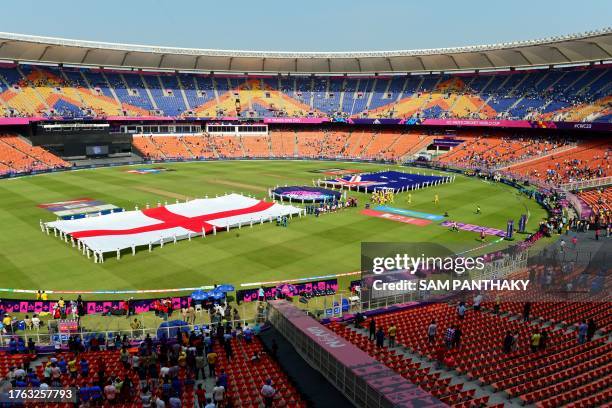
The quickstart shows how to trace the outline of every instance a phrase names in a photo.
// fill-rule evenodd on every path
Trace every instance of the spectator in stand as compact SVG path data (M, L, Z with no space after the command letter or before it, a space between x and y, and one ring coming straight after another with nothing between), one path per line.
M181 408L182 404L181 400L178 395L174 394L169 399L169 404L168 404L170 408Z
M221 370L221 374L219 375L217 380L219 384L225 388L226 390L228 387L228 376L225 371L226 370Z
M110 404L114 404L116 400L116 395L117 391L115 386L112 380L109 380L104 388L104 396L108 403Z
M578 329L578 343L581 344L585 343L587 339L588 326L586 322L584 320L579 324Z
M483 297L480 293L476 295L473 300L473 307L474 311L480 311L482 300L483 302Z
M504 353L510 353L512 350L512 346L514 339L513 335L509 330L503 340L503 344L502 348Z
M80 367L81 375L83 378L87 378L89 374L89 362L84 358L86 357L82 356L79 365L80 363Z
M77 378L78 373L77 364L77 357L75 356L69 360L68 363L68 370L72 378Z
M50 384L51 382L51 363L47 363L45 366L45 368L43 370L43 380L46 384ZM73 377L74 378L77 376Z
M382 327L379 327L376 333L376 347L378 348L382 348L384 345L384 338L385 336Z
M430 324L427 329L427 332L428 340L430 344L434 344L435 343L435 339L437 332L437 324L435 320L432 320Z
M217 381L215 386L212 391L213 399L216 405L218 406L222 406L224 401L225 395L225 387L221 385L219 381Z
M515 331L513 335L512 350L513 351L517 351L519 346L519 332L517 331Z
M205 408L206 402L206 392L202 383L200 383L197 388L195 392L196 400L197 403L196 407L199 408Z
M454 331L452 345L453 348L459 349L461 345L461 339L462 333L461 328L460 326L456 326Z
M546 349L548 338L548 333L544 328L541 332L541 334L539 346L539 350L541 351Z
M212 400L213 399L208 398L206 401L206 406L205 404L204 408L216 408L216 406Z
M121 350L119 353L119 360L125 369L129 368L130 364L130 353L127 349L127 347L123 346L122 348L121 346Z
M124 401L128 401L132 395L133 389L133 383L129 375L126 374L124 378L123 379L121 389L121 400Z
M460 302L458 306L457 307L457 314L459 319L462 320L465 318L466 309L465 302Z
M369 326L369 340L372 341L375 339L376 331L376 327L375 320L373 317L370 319Z
M207 360L209 367L209 376L213 377L216 376L215 369L216 364L218 356L214 351L212 351L207 354Z
M63 356L62 355L57 363L58 367L59 367L62 374L63 375L67 373L67 364Z
M165 402L158 396L157 395L154 399L155 408L165 408L166 406ZM213 407L214 408L214 404Z
M36 346L34 340L31 338L29 338L28 341L28 353L31 354L36 355Z
M252 342L253 333L252 329L248 326L248 323L246 323L243 332L243 336L246 343L249 344Z
M7 334L12 334L13 332L12 323L12 319L10 315L8 314L7 314L3 317L2 322L2 324Z
M598 328L596 322L592 318L588 320L587 329L587 340L590 341L592 340Z
M524 322L528 322L529 321L529 317L531 310L532 305L531 302L525 302L523 309L523 320Z
M230 362L233 356L233 351L231 343L231 335L229 333L225 335L230 337L230 338L225 340L223 344L224 349L228 363Z
M150 408L152 404L152 395L149 389L150 388L146 386L142 388L142 390L140 396L141 403L143 408Z
M540 344L541 339L541 335L538 329L536 329L532 335L530 339L530 341L531 351L534 352L538 351Z
M41 323L40 319L37 314L34 314L32 318L32 325L33 329L38 330L40 327L40 323Z
M197 381L200 377L200 373L201 374L202 379L206 379L205 371L206 361L206 357L201 353L200 353L196 355L195 360L196 368L195 372L194 377Z
M388 333L389 339L388 346L390 347L394 347L395 345L395 341L397 333L397 328L393 322L390 327L388 329Z
M256 364L260 362L260 357L258 351L254 351L250 361L251 361L252 364Z
M449 326L451 327L448 327L445 333L444 340L445 346L446 344L447 349L451 349L453 344L454 334L455 330L454 326Z
M260 392L263 398L264 402L264 406L267 408L272 407L274 398L275 394L276 396L276 391L274 387L273 388L271 379L267 379Z

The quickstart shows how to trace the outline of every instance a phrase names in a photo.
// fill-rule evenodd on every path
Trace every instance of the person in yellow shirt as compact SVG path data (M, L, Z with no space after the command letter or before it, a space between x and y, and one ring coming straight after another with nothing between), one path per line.
M532 335L530 341L531 349L532 353L538 351L540 343L541 337L540 331L536 329L536 330Z
M183 369L186 365L186 352L183 350L181 350L178 357L178 363L179 367L183 367Z
M74 357L68 361L68 370L72 378L76 378L77 376L77 362L76 357Z
M42 291L41 295L41 299L42 301L46 301L48 300L48 296L46 292L44 291Z
M12 324L12 319L10 315L6 314L4 318L2 319L2 323L4 328L8 333L12 333L12 327L11 322Z
M217 355L214 351L207 354L207 359L209 367L209 374L212 378L216 376L215 370L216 362L218 357Z
M435 205L439 204L439 195L437 194L435 194L434 199L434 204L437 204Z
M394 347L395 345L395 341L397 333L397 328L393 322L388 329L389 344L388 342L389 347Z

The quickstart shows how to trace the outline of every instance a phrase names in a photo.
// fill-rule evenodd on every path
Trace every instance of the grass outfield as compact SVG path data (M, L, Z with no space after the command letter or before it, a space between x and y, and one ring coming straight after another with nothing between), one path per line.
M385 165L312 161L217 161L207 162L164 164L165 168L176 170L154 174L130 174L125 170L147 166L102 168L0 180L0 287L21 289L82 290L161 289L227 283L235 284L288 279L358 271L360 262L360 242L367 241L437 242L455 251L461 251L482 245L474 232L451 232L435 223L422 227L369 217L359 213L368 197L364 194L351 193L359 199L359 207L319 217L294 218L287 229L266 224L211 236L158 247L151 253L141 249L135 256L124 255L120 261L109 255L104 264L95 264L57 238L41 234L38 220L49 221L56 219L52 213L37 207L39 204L87 197L130 209L137 205L143 209L146 203L156 206L158 201L173 203L176 198L212 196L232 191L264 197L268 188L276 185L311 184L313 179L325 177L314 170L337 168L360 169L370 172L390 167ZM397 195L394 206L438 214L448 211L451 219L504 230L508 219L518 221L520 214L530 211L528 231L534 231L546 212L534 202L508 186L457 175L456 182L414 192L409 206L406 193ZM506 246L506 242L493 243L495 237L489 237L487 251ZM439 194L440 205L433 205L434 194ZM483 214L475 214L476 204L481 206Z

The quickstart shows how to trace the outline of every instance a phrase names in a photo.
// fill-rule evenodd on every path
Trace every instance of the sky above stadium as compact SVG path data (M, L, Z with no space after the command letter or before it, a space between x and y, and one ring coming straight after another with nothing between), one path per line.
M284 51L338 51L415 49L487 44L540 38L604 28L612 23L612 0L519 0L503 1L487 0L443 1L377 0L307 0L216 1L196 0L107 0L100 2L57 0L43 6L39 0L3 1L1 31L17 33L97 41L196 48Z

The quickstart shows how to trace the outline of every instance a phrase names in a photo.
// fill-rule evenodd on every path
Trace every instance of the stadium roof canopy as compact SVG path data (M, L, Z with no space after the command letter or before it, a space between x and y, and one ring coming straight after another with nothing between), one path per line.
M296 52L240 51L163 47L85 41L6 33L0 33L0 59L9 61L32 62L105 67L119 67L189 71L259 73L335 73L339 74L380 73L399 73L437 71L464 71L514 68L587 63L612 60L612 26L604 29L582 33L534 40L475 46L401 51L341 52Z

